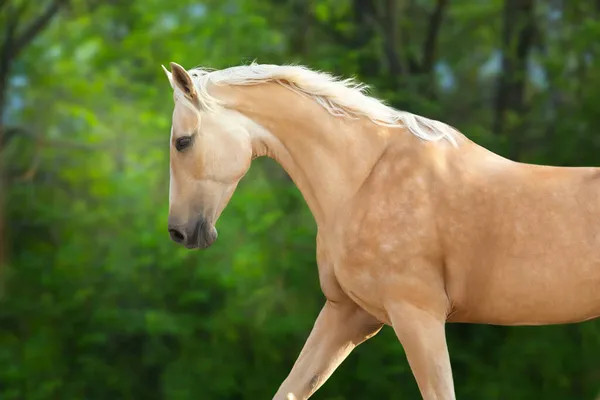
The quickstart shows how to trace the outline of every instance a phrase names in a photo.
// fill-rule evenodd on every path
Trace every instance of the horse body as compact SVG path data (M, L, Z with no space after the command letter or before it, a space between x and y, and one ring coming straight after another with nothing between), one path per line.
M320 283L326 302L292 370L277 392L274 399L307 399L322 385L353 348L376 334L384 324L392 326L405 350L410 365L424 399L455 399L452 375L445 335L446 322L465 322L510 325L533 325L577 322L600 316L600 224L600 171L594 168L568 168L528 165L507 160L469 141L464 135L434 121L405 115L396 123L397 113L361 94L313 72L269 66L227 71L210 81L210 74L199 71L189 73L174 63L168 75L176 94L171 154L170 231L173 239L190 247L208 247L217 238L214 225L253 157L271 156L281 164L299 188L317 222L317 261ZM436 133L449 140L433 140ZM210 95L222 102L213 104Z
M564 168L530 165L509 161L471 143L464 152L474 151L473 157L464 157L463 171L454 171L455 180L436 205L441 230L445 239L448 291L454 307L448 321L486 323L508 325L534 325L564 323L585 320L600 315L600 246L600 201L600 183L597 170L592 168Z
M420 286L431 286L432 276L442 281L448 300L448 321L510 325L537 325L583 321L600 315L600 200L600 176L597 169L548 167L514 163L465 140L458 150L445 148L434 152L424 146L410 148L423 150L422 162L417 162L406 152L398 154L388 150L388 156L380 159L373 172L353 201L347 224L346 252L339 256L341 284L356 294L355 300L371 311L385 309L385 300L402 291L404 276L414 285L414 264L429 269ZM364 286L377 298L365 301L370 296L352 285L363 275L369 283ZM413 291L426 294L428 289L414 287ZM390 293L372 289L386 287L387 282ZM412 289L406 288L402 296Z

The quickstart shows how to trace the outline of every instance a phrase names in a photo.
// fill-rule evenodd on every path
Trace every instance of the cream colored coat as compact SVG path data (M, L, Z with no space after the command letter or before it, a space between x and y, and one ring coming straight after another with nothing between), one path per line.
M276 394L274 399L306 399L323 384L354 347L376 334L384 324L392 326L403 346L424 400L455 399L450 360L445 338L446 322L524 325L571 323L600 316L600 170L593 168L565 168L530 165L510 161L480 147L449 127L441 128L447 140L423 140L400 123L389 126L374 123L368 114L352 118L332 116L329 106L346 95L336 96L336 86L310 87L312 80L294 81L292 72L278 77L312 96L303 96L273 81L273 73L256 86L236 83L233 73L216 84L173 63L168 75L176 96L171 143L171 182L169 227L173 239L191 248L208 247L216 240L215 224L253 158L268 155L280 163L300 189L317 222L317 267L322 290L327 300L291 372ZM415 125L426 131L424 120ZM386 111L366 102L372 110ZM222 104L209 102L217 97Z

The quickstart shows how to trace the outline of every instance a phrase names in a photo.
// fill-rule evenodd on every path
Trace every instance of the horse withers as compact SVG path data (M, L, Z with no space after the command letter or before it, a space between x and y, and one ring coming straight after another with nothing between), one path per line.
M320 283L326 301L295 364L277 392L274 399L307 399L320 387L355 347L376 334L384 324L392 326L405 352L423 399L455 399L455 392L444 327L447 321L504 325L533 325L573 323L600 316L600 169L532 165L511 161L485 149L444 123L394 109L365 94L363 85L299 66L253 64L212 71L201 69L186 70L174 62L166 73L173 89L174 104L170 148L169 231L173 240L191 249L208 247L218 238L215 224L254 158L267 155L281 164L301 191L317 223L317 261Z

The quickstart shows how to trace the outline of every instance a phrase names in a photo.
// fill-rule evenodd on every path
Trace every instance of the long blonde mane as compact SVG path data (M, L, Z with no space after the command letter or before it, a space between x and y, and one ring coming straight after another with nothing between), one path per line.
M194 68L189 71L198 92L200 102L205 109L214 110L219 101L208 93L209 82L216 85L253 85L268 82L275 82L301 95L307 96L317 102L333 116L349 118L365 117L378 125L393 127L404 127L416 136L426 141L447 140L456 145L454 137L456 131L448 125L441 122L389 107L380 100L367 95L368 86L353 79L339 79L325 72L315 71L299 65L273 65L252 63L252 64L232 67L220 70L212 70L204 68Z

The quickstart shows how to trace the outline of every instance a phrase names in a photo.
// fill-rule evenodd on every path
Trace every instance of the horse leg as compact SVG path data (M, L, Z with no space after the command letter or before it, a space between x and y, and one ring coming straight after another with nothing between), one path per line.
M445 336L445 319L433 313L407 303L400 303L394 305L388 312L395 332L405 351L410 366L424 400L455 400L455 394L450 359Z
M350 301L334 303L327 301L316 320L313 328L289 375L281 385L274 399L279 400L301 400L308 399L331 375L334 371L356 346L373 336L381 329L382 324L365 311Z

